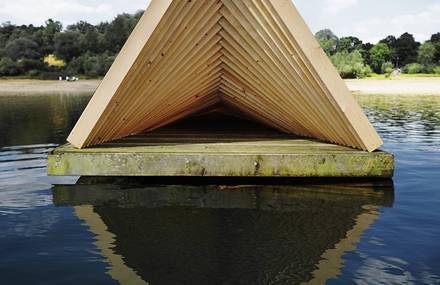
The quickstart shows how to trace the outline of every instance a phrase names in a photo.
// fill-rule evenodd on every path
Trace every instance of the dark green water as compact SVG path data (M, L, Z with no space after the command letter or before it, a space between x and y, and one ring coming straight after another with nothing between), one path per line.
M0 96L0 284L325 284L440 284L440 97L361 96L359 100L386 142L383 148L396 154L397 164L394 184L382 187L384 193L370 191L377 186L362 182L353 192L344 185L316 183L312 185L239 187L231 191L208 186L149 186L130 183L75 185L77 178L54 178L45 176L46 154L65 139L89 99L89 95L36 95L32 96ZM360 188L365 194L355 194ZM69 184L60 187L53 184Z

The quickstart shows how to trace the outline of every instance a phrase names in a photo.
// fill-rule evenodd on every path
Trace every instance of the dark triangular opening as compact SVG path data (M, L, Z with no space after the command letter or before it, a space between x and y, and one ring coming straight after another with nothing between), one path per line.
M150 132L146 132L145 135L157 136L158 135L179 138L190 138L194 139L198 138L211 139L215 142L214 138L221 141L229 139L233 139L238 140L242 139L249 140L255 139L255 140L275 138L286 137L291 138L296 136L289 135L246 116L220 103L202 111L191 115Z

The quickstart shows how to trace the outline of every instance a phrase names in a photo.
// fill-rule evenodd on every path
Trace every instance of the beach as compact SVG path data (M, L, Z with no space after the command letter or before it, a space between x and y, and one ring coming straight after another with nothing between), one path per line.
M350 91L356 94L375 94L410 95L440 95L440 78L430 78L401 78L389 80L375 79L355 79L345 80ZM25 79L0 79L0 95L29 95L47 93L61 94L80 93L93 93L102 80L82 80L75 82Z
M440 95L440 78L436 77L424 77L422 78L397 78L388 80L378 79L360 79L362 80L355 79L345 80L348 87L354 94L380 94L385 95L389 94L394 95Z
M63 81L53 80L44 80L22 79L0 79L0 95L27 95L50 94L50 93L57 94L86 93L93 93L101 82L101 80L81 80L74 82Z

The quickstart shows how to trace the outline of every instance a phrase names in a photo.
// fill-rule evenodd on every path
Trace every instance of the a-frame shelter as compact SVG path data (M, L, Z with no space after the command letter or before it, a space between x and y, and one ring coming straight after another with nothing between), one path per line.
M96 145L135 134L151 131L193 114L221 104L240 114L286 133L300 135L372 152L382 145L382 141L298 12L291 0L153 0L121 51L68 138L73 147L81 148Z

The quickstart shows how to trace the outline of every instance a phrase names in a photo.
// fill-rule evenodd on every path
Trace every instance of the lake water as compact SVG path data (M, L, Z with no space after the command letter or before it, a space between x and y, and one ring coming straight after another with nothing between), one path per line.
M343 185L314 185L239 187L233 191L209 186L149 186L130 183L94 184L87 181L75 185L77 178L55 178L46 176L46 157L49 151L63 142L89 99L89 95L59 95L0 96L0 284L379 284L440 284L440 97L359 96L359 100L385 141L384 149L395 153L397 161L394 185L387 183L382 191L368 191L377 187L364 181L358 194Z

